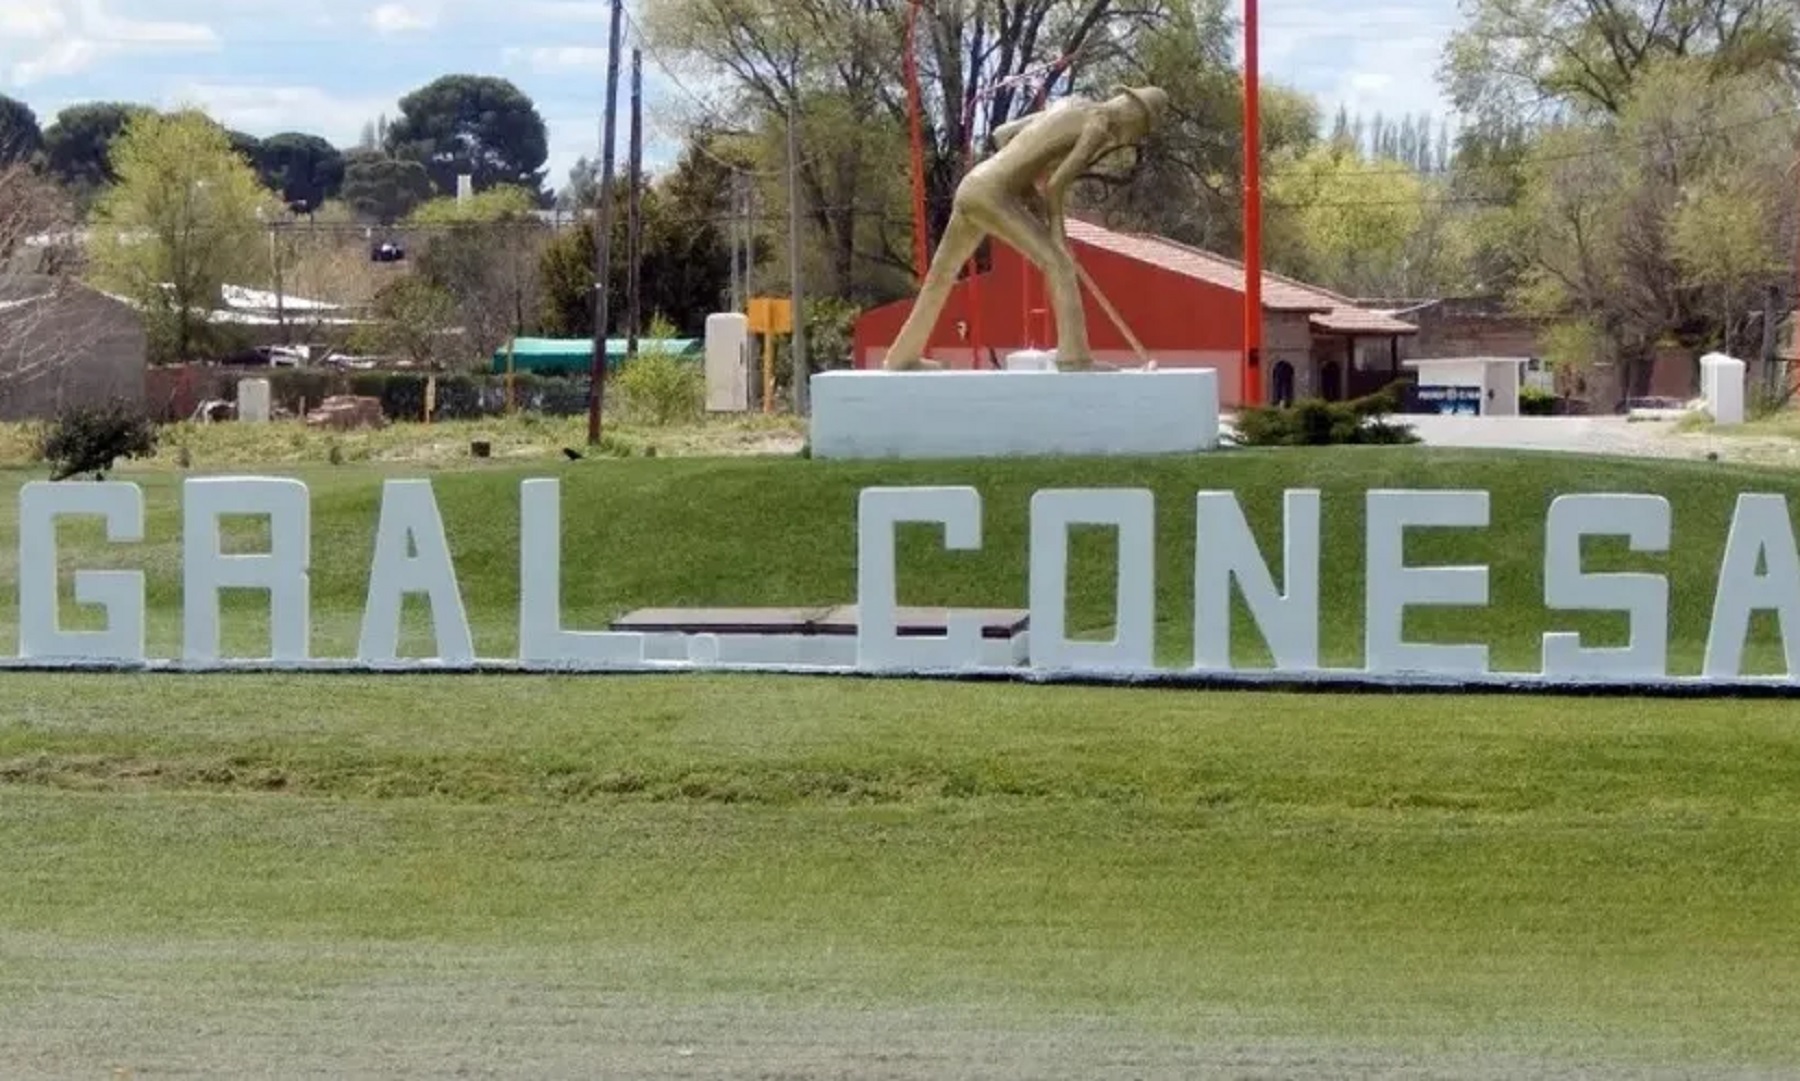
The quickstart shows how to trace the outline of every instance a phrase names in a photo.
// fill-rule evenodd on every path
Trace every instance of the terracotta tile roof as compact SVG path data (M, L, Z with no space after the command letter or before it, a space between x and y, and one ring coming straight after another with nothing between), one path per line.
M1350 307L1336 309L1330 312L1311 316L1309 321L1313 326L1323 330L1345 333L1401 334L1416 334L1418 329L1414 324L1406 322L1390 312Z
M1069 218L1065 227L1071 241L1114 253L1198 281L1241 293L1245 286L1245 271L1241 262L1158 236L1118 232L1081 219ZM1387 312L1358 307L1350 298L1271 273L1263 273L1262 301L1265 310L1311 313L1310 323L1323 331L1393 334L1415 334L1418 329Z

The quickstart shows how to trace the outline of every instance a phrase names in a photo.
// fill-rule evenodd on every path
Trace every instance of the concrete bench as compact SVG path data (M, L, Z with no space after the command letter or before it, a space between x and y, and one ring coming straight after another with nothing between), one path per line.
M671 661L697 660L712 663L854 667L857 662L856 641L858 618L856 605L801 607L685 608L642 608L611 621L610 630L646 634L646 660ZM1024 665L1028 658L1028 611L1009 609L980 609L984 666ZM943 636L951 609L904 607L897 611L897 632L903 636Z

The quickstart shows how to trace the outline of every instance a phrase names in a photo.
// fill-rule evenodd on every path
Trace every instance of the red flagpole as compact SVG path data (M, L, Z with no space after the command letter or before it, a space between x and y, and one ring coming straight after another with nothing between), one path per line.
M1262 341L1262 292L1258 24L1258 0L1244 0L1244 204L1243 219L1245 280L1243 316L1244 344L1242 375L1242 396L1246 405L1263 404L1261 361Z

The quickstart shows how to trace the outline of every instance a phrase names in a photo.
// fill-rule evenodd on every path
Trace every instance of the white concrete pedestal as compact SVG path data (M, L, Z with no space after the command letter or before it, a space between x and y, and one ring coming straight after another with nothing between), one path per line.
M1063 455L1112 456L1191 452L1216 448L1219 431L1218 375L1209 368L1118 372L1004 371L838 371L821 373L812 377L811 452L814 458L961 458Z

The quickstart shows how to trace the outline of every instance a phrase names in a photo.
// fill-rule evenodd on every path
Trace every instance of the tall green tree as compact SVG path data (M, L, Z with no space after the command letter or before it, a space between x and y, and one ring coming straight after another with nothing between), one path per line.
M692 137L672 170L648 184L642 200L643 233L640 308L646 326L652 314L661 313L684 335L700 336L707 316L724 308L729 286L729 243L726 230L728 158L716 135L702 133ZM545 332L556 336L587 337L593 333L593 290L596 229L591 221L581 227L560 231L544 252L542 263L542 321ZM627 245L624 184L616 186L609 281L609 334L620 334L626 326Z
M44 149L47 166L52 175L82 201L90 200L99 190L118 178L110 160L111 147L132 119L154 113L148 106L130 103L97 102L71 106L60 111L44 133Z
M1210 249L1235 253L1241 250L1243 194L1242 115L1243 83L1231 50L1236 26L1223 0L1169 0L1166 21L1143 32L1134 50L1095 66L1090 89L1098 94L1114 83L1157 85L1171 95L1167 117L1133 154L1117 156L1100 169L1110 180L1083 186L1076 199L1123 226L1157 233ZM1319 120L1316 104L1305 95L1274 82L1263 83L1260 101L1265 170L1317 143Z
M433 195L432 181L424 166L416 161L393 158L378 150L356 149L347 154L341 193L344 202L360 215L383 224L389 224L404 218Z
M455 194L458 174L471 174L476 191L503 184L523 186L536 196L543 191L543 167L548 155L547 127L531 99L512 82L497 77L456 74L444 76L400 99L401 115L384 129L384 147L392 156L421 162L439 194Z
M908 102L903 75L904 42L913 5L906 0L833 0L821 4L788 0L647 0L642 19L653 47L726 77L730 96L721 114L744 118L754 131L779 135L790 106L798 111L804 150L796 164L803 207L820 239L824 289L841 294L857 289L859 274L873 259L908 270L912 266L908 194ZM1104 92L1103 66L1136 51L1140 38L1168 18L1170 0L1128 6L1115 0L992 0L984 3L921 5L914 36L923 104L927 209L932 237L942 230L969 153L980 154L986 133L1032 109L1038 85L1048 81L1057 93L1073 87ZM775 172L785 164L777 142L759 156L767 172ZM785 202L785 194L770 190L770 202Z
M535 217L535 194L517 185L487 188L461 204L452 196L425 202L408 217L405 225L425 237L417 261L417 274L452 299L465 332L463 346L471 362L488 356L509 337L529 332L536 326L540 302L540 260L549 239L549 229Z
M1791 90L1772 72L1722 75L1704 58L1666 59L1642 70L1613 123L1564 126L1543 136L1527 156L1522 196L1505 218L1523 269L1516 299L1520 307L1557 327L1558 361L1573 364L1606 363L1618 366L1628 393L1643 393L1650 355L1658 343L1672 340L1698 349L1735 346L1744 314L1764 287L1788 278L1776 245L1796 229L1789 168L1796 124L1780 107Z
M1778 70L1792 76L1800 71L1800 47L1794 4L1762 0L1708 0L1673 4L1662 0L1469 0L1467 24L1450 37L1440 73L1458 110L1482 122L1521 117L1621 116L1632 96L1633 86L1646 70L1661 61L1693 59L1716 76Z
M262 215L273 213L277 203L221 127L196 110L185 110L169 114L141 113L130 119L111 149L111 165L118 179L95 204L89 254L94 279L140 304L147 316L154 350L162 359L187 360L215 344L213 327L206 316L220 300L222 285L259 276L268 258Z
M1266 202L1272 267L1352 296L1407 297L1455 295L1468 289L1469 239L1466 218L1445 200L1445 184L1422 175L1404 161L1363 156L1339 143L1319 145L1305 155L1280 162L1269 178Z
M320 136L296 132L282 132L261 141L256 158L257 171L265 184L290 202L301 201L314 208L338 196L344 182L346 165L343 153Z
M0 167L33 161L42 152L43 136L34 110L22 102L0 93Z

